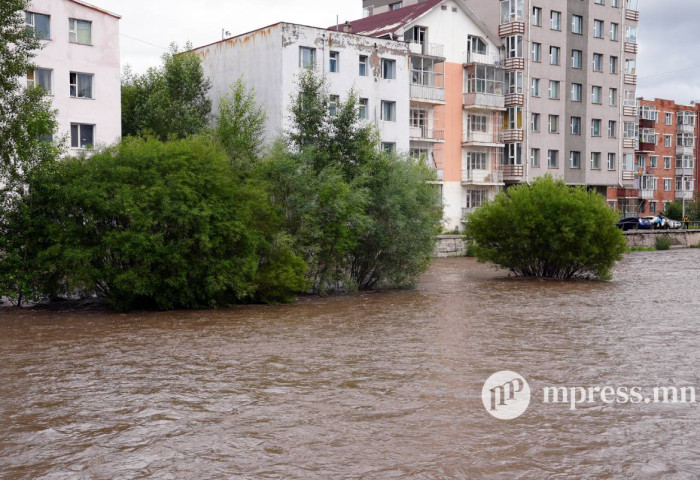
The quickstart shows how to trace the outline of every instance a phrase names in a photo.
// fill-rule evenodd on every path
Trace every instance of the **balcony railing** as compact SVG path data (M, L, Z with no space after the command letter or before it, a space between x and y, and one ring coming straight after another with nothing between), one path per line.
M427 141L435 141L444 140L444 129L430 128L423 126L410 126L409 135L411 139L417 139Z
M470 184L479 184L483 185L490 184L503 184L503 172L499 170L464 169L462 172L462 182Z
M693 198L693 191L691 190L676 190L675 194L675 198L679 200L692 200Z
M678 124L677 127L677 132L680 133L688 133L693 134L695 131L695 127L694 125L684 124Z
M655 190L649 189L639 189L639 198L642 199L646 200L650 200L654 199L655 195Z
M504 101L506 107L519 106L524 106L524 102L525 98L524 94L514 93L509 93L505 95L505 103Z
M481 54L474 52L468 51L466 64L474 64L472 63L491 65L499 66L503 64L503 57L498 54Z
M503 65L505 69L510 70L523 70L525 67L525 62L524 58L520 57L513 57L511 58L507 58L503 61Z
M627 20L634 21L639 21L639 11L627 9L625 12L625 17Z
M524 130L505 130L500 133L499 137L500 143L507 143L522 142L524 138Z
M499 131L490 131L486 132L480 131L468 130L463 132L462 142L466 144L488 144L494 146L503 146L503 142L501 142L500 133Z
M511 178L522 177L524 174L524 169L523 165L505 165L501 166L503 173L503 178Z
M676 151L677 155L688 155L692 156L694 153L694 147L690 146L677 145Z
M432 102L439 102L441 103L445 101L445 89L441 87L436 87L418 84L411 84L410 89L411 99Z
M440 44L434 44L425 42L421 43L413 41L409 43L409 49L412 54L444 58L444 46Z
M626 53L637 54L638 52L638 45L635 43L631 43L633 42L626 41L624 44L624 50Z
M624 83L630 85L636 85L637 83L637 78L636 74L624 74Z
M517 34L525 34L525 26L524 22L520 21L514 21L506 23L499 25L499 35L501 38Z
M463 98L463 103L466 108L473 107L488 109L504 110L505 106L504 95L497 95L481 93L473 93L464 93Z
M692 167L676 167L675 171L675 175L678 176L693 177L694 173L694 168Z

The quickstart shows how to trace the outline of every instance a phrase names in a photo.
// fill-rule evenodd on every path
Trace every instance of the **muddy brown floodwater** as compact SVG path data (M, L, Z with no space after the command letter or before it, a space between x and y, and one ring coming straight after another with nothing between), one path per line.
M130 314L22 312L0 311L0 477L8 479L466 479L700 478L700 414L697 404L588 404L571 411L568 405L542 402L544 386L695 386L700 394L700 249L629 254L618 266L612 283L527 281L504 278L503 274L465 258L436 260L417 291L378 293L305 301L291 306L234 308L229 310ZM533 392L531 405L522 416L509 422L491 417L482 406L481 389L486 377L499 370L512 370L526 377Z

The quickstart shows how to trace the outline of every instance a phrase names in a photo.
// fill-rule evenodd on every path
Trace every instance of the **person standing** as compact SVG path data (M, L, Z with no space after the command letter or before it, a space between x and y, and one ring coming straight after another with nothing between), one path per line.
M690 216L686 215L683 218L684 227L687 231L689 228L689 217Z

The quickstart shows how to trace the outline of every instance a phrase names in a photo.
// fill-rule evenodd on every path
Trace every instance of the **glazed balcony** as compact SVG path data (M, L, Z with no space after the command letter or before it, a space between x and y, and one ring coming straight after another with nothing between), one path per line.
M695 130L695 125L687 124L678 124L677 127L677 132L680 133L694 134Z

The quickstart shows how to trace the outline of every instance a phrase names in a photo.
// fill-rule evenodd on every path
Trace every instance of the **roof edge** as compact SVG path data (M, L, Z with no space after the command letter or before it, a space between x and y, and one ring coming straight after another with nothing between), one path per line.
M120 19L122 18L121 15L116 14L109 11L96 6L81 0L69 0L71 1L104 14L111 16L115 18Z

